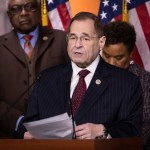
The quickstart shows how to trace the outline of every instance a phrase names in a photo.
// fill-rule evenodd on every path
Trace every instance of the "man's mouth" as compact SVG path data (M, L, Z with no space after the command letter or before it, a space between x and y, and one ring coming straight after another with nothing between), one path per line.
M83 54L84 53L78 52L74 52L75 56L81 57Z
M73 52L76 54L83 54L80 52Z
M21 25L26 24L30 24L30 21L28 20L23 19L19 21L20 26Z

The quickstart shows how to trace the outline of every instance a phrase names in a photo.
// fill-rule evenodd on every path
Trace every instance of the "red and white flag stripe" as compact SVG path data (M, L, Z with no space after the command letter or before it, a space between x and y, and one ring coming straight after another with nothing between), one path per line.
M66 31L68 27L71 17L69 16L71 16L70 5L68 1L65 3L61 4L56 8L48 12L48 15L50 23L52 27L52 28L57 29L64 30Z
M142 64L146 70L150 71L150 1L149 1L144 4L140 5L140 6L130 10L128 13L129 13L129 22L135 26L136 34L137 34L136 47L137 48L136 53L136 58L138 54L143 64Z

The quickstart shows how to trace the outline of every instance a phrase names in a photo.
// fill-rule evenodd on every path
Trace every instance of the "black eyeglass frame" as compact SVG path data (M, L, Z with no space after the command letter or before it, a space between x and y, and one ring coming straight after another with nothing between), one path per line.
M17 15L22 14L20 13L24 10L27 12L32 12L37 11L38 7L38 5L36 3L30 2L22 5L16 5L12 6L8 9L8 13L12 15Z

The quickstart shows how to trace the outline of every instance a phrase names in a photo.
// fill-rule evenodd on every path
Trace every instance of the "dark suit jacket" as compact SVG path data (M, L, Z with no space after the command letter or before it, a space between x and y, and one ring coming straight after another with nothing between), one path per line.
M8 133L8 136L12 136L15 128L16 122L19 116L27 109L29 93L27 93L21 98L17 104L10 109L9 107L13 104L14 104L19 95L28 88L29 84L29 79L28 66L26 62L26 57L24 52L20 44L15 31L11 31L11 32L0 37L0 128L3 132ZM47 68L60 64L64 63L68 61L68 58L66 46L67 46L66 41L66 33L62 31L56 30L51 30L47 28L40 27L39 30L39 35L38 40L34 49L35 53L35 56L34 56L32 61L33 65L32 72L33 70L34 78L41 71Z
M142 119L142 108L143 102L142 91L139 79L128 71L117 68L106 63L101 59L99 64L88 88L84 99L81 104L77 112L75 117L75 121L77 125L87 123L104 124L108 131L112 137L132 137L141 135ZM24 122L34 121L50 117L61 114L67 112L69 113L70 108L69 103L69 97L70 85L72 70L70 62L69 64L60 66L53 68L47 70L42 73L42 78L38 82L35 87L27 112ZM22 125L18 131L18 135L21 137L25 131ZM101 80L101 84L96 84L97 79Z

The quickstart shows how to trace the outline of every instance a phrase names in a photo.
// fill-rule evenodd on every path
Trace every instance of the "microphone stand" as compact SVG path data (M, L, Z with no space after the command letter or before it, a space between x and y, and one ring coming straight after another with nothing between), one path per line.
M74 118L72 106L72 102L70 98L70 92L67 92L69 91L70 91L70 79L68 76L66 79L67 84L68 82L67 87L67 91L66 90L67 97L69 100L69 105L70 113L72 117L72 122L73 132L72 139L76 139L75 125L75 120L74 122L75 119Z
M72 106L72 102L70 98L69 97L70 106L70 110L72 118L73 131L72 139L76 139L75 126L74 118Z

